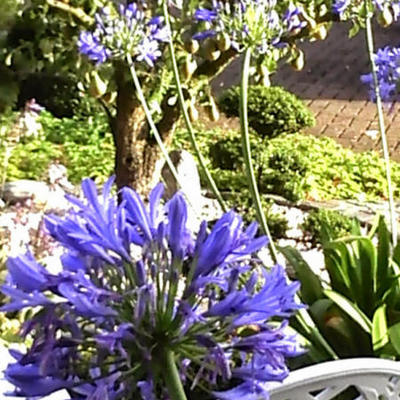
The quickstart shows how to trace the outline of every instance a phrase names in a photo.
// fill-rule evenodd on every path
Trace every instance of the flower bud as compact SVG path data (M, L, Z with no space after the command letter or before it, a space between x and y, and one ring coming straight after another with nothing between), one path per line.
M220 116L219 110L213 97L210 97L209 100L209 104L206 108L207 113L211 121L215 122L219 120Z
M199 116L198 110L197 110L192 101L188 103L188 111L189 117L192 123L198 120Z
M198 41L193 39L189 39L184 41L184 47L186 51L192 54L194 54L199 50L200 46Z
M231 46L231 41L229 35L226 33L222 33L217 39L217 46L220 51L223 52L227 51Z
M323 17L324 16L328 13L329 9L326 4L321 4L319 9L318 12L319 17Z
M114 90L113 92L109 92L105 93L103 97L102 98L106 104L110 104L114 103L114 102L116 98L117 94Z
M378 22L382 27L386 27L390 26L393 22L393 17L392 13L387 5L385 5L382 11L382 12L379 13L377 18Z
M100 98L101 97L106 93L107 89L107 83L102 80L98 74L97 71L92 71L90 75L90 79L89 90L90 95L96 98Z
M213 39L208 39L204 41L203 50L204 56L207 60L211 61L215 61L219 58L221 53L218 49L216 44Z
M184 65L184 75L186 79L190 79L195 71L197 67L197 65L196 61L192 59L191 55L187 54L186 59Z
M325 40L328 34L328 31L325 25L323 24L319 25L318 26L314 33L313 32L313 37L318 40Z
M305 60L304 53L302 50L298 50L296 55L294 59L290 62L292 66L295 70L300 71L304 68Z

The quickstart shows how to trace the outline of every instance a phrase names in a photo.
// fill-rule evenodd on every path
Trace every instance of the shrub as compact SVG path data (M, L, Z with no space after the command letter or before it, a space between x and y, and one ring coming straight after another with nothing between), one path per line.
M373 201L387 199L384 163L377 152L356 153L343 147L330 138L317 138L313 136L300 134L289 134L270 139L263 139L253 132L250 139L256 176L265 210L268 204L265 194L270 193L280 195L292 201L303 200L360 199L360 193L365 200ZM244 163L242 158L240 133L236 131L228 131L219 129L207 130L198 127L197 139L207 165L216 183L231 207L238 209L242 214L255 216L246 176ZM192 150L185 129L176 131L173 147ZM400 163L392 162L391 168L395 197L400 196ZM200 169L202 184L207 187L207 182Z
M7 169L7 180L25 179L46 180L49 164L58 161L67 167L69 181L73 183L79 183L83 177L92 177L102 184L112 172L114 167L114 145L106 117L98 113L95 118L67 118L59 119L44 111L39 118L42 125L44 133L42 138L36 138L28 137L21 141L13 148ZM0 132L0 165L4 165L4 157L7 144L7 132L15 120L15 114L8 114L0 118L0 123L3 128Z
M280 87L265 87L261 85L249 86L248 99L248 111L249 125L262 137L267 137L271 138L283 133L297 133L306 127L315 125L315 120L312 113L303 102L294 95ZM239 102L240 89L236 87L228 90L220 97L219 104L222 110L229 116L239 116L239 110L238 106Z
M325 269L329 276L329 282L322 280L320 275L316 274L295 248L287 247L280 248L288 263L295 272L295 277L301 284L299 296L302 302L307 305L311 316L317 326L320 333L338 356L344 358L372 356L400 360L399 338L400 330L399 318L400 312L400 286L398 276L400 265L400 245L394 247L391 242L391 237L383 217L381 217L378 224L367 234L362 234L359 226L354 223L351 236L323 243ZM319 346L309 348L310 358L326 359L326 351ZM299 325L299 333L312 342L310 331Z
M308 236L313 244L320 244L328 240L334 240L349 235L352 230L354 222L354 219L346 216L336 211L324 209L312 210L305 219L301 227Z
M17 106L21 109L29 99L35 98L39 104L43 106L56 117L61 118L71 118L75 115L87 115L94 113L100 109L100 105L94 99L82 94L77 87L77 78L70 75L57 75L50 73L32 73L20 85L20 89Z

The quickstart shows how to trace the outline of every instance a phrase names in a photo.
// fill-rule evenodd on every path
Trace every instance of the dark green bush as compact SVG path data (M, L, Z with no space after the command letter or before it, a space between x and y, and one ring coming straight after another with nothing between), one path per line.
M301 100L291 93L280 87L265 87L261 85L249 86L248 99L248 111L249 125L262 137L267 137L271 138L283 133L296 133L307 127L312 126L316 123L313 114ZM239 116L239 100L240 90L237 86L226 91L221 97L219 101L220 108L229 116Z
M320 209L311 211L303 222L302 227L303 231L307 234L313 244L320 244L328 240L334 240L349 235L352 230L354 223L354 219L346 216L336 211L324 209Z
M63 76L52 73L42 73L34 73L28 76L25 80L21 82L18 100L17 104L18 108L22 108L28 100L35 98L37 102L53 115L58 118L71 118L75 115L86 115L93 114L100 109L100 105L94 99L84 95L80 92L77 86L77 77L70 75Z

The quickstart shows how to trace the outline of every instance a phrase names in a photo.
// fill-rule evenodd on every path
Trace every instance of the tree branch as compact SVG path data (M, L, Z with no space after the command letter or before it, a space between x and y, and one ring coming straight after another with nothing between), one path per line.
M84 24L88 25L92 25L94 21L94 19L83 11L81 8L74 7L67 4L59 0L46 0L48 5L52 7L57 8L70 14L82 21Z

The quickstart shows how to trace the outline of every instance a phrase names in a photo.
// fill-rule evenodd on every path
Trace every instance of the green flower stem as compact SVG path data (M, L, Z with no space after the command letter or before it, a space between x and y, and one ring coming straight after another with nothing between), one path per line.
M130 71L137 94L140 102L142 106L145 113L146 118L150 126L151 130L162 153L171 172L179 187L183 187L179 181L178 175L175 167L172 161L169 156L168 151L165 146L155 124L143 93L139 79L137 75L131 55L127 53L126 59L128 63ZM185 196L187 201L189 205L198 216L196 209L189 199Z
M273 242L263 210L252 163L249 130L248 121L247 104L248 88L249 72L251 57L251 50L249 47L245 52L242 67L240 94L240 107L239 105L241 132L243 157L245 162L247 178L248 178L250 191L255 205L258 220L264 233L268 237L271 254L273 261L277 263L277 252Z
M249 71L251 56L251 50L247 49L245 53L242 68L242 72L240 94L240 119L242 138L242 149L251 192L256 208L258 219L265 234L268 236L271 255L274 261L277 262L277 252L272 239L262 207L252 163L250 142L248 124L247 105L248 83ZM301 325L325 350L333 359L338 359L337 355L321 334L315 324L313 320L306 309L300 309L296 314L296 318ZM296 295L296 300L300 301Z
M366 21L366 39L368 50L369 60L370 60L376 98L376 104L378 116L378 120L385 163L389 207L390 217L390 222L393 246L396 246L398 237L397 228L397 220L394 201L391 177L391 173L390 158L388 148L385 126L382 102L377 74L377 68L374 57L374 44L372 24L371 20L372 16L367 14Z
M195 137L195 133L189 117L187 109L185 106L185 100L179 76L179 74L172 37L170 37L169 44L169 49L172 61L173 73L181 109L186 127L188 131L191 143L195 152L196 156L214 195L224 212L228 211L226 205L219 190L208 169ZM171 28L167 1L163 0L163 10L166 26L171 36Z
M168 394L171 400L187 400L182 383L180 379L179 373L175 363L174 354L171 350L167 349L163 351L161 360L163 364L162 367L162 371L164 378L165 383L168 391Z

